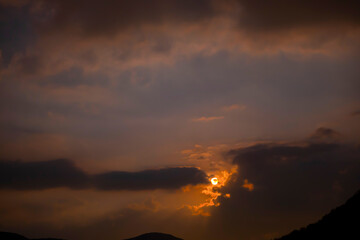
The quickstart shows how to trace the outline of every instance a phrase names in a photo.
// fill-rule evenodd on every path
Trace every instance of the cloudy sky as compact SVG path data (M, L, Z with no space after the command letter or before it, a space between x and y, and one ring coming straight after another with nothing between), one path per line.
M72 240L121 239L153 231L169 233L187 240L214 239L269 239L280 236L314 221L350 197L360 186L360 28L359 1L318 0L270 1L226 0L108 0L104 1L88 0L0 0L0 230L17 232L30 237L52 236ZM218 185L212 185L210 181L214 176L219 179Z

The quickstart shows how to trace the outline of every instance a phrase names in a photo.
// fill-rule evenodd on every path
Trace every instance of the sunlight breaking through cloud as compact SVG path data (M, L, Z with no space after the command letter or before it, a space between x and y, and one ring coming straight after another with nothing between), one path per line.
M224 187L232 178L237 172L237 168L236 166L229 170L231 171L225 170L221 171L217 174L215 175L217 179L218 177L218 182L215 186L211 183L205 186L201 193L207 196L205 202L203 202L197 205L192 205L187 206L192 212L193 215L211 216L210 212L208 211L207 207L217 207L221 204L217 201L219 197L230 198L230 194L229 193L225 193L225 194L220 191L222 187Z
M186 205L187 208L191 210L192 214L195 215L210 216L209 207L217 207L221 204L218 201L219 197L230 198L230 193L224 193L220 190L230 181L237 172L237 166L234 166L231 162L226 159L222 153L230 147L224 144L212 146L204 146L196 144L193 149L187 149L180 152L185 156L185 160L200 167L204 171L207 173L210 178L209 180L213 178L218 178L218 182L215 186L211 182L203 187L200 192L207 197L200 203L192 205Z

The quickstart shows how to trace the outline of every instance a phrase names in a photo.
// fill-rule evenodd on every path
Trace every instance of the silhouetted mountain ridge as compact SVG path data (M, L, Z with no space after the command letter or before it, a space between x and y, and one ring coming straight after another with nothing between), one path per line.
M346 203L332 210L329 214L325 215L322 219L317 222L299 230L295 230L289 234L275 240L289 240L312 239L360 239L359 223L360 209L360 190L355 195L350 198Z
M150 233L147 233L133 238L125 239L128 240L183 240L183 239L175 237L169 234L160 233L154 232ZM0 239L3 240L62 240L64 239L52 238L44 238L30 239L23 236L19 234L7 232L0 232Z
M158 233L156 232L151 232L153 233L149 233L143 234L139 236L133 238L125 239L126 240L184 240L173 236L169 234Z
M62 240L64 239L52 238L42 238L30 239L23 236L19 234L7 232L0 232L0 239L3 240Z

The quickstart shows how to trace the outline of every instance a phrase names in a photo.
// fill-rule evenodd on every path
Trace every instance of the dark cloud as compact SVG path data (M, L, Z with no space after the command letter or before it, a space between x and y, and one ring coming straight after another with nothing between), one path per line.
M291 1L291 2L285 0L265 1L238 0L238 1L242 8L240 16L240 26L249 30L283 30L300 27L305 27L317 25L341 25L360 26L360 17L357 10L360 8L360 2L355 0L346 1L334 0L322 0L318 1L300 0Z
M82 188L88 184L89 180L87 175L81 170L76 167L71 161L63 159L41 162L32 162L10 161L0 161L0 188L19 189L19 190L26 189L42 189L59 187Z
M96 188L104 190L133 190L156 189L176 189L186 185L192 184L207 183L207 179L206 174L197 168L192 168L183 167L179 168L170 168L155 170L149 170L138 172L112 172L96 175L95 178Z
M339 181L341 188L353 187L360 183L360 178L356 177L360 170L360 149L354 146L336 143L320 142L314 143L305 141L295 145L291 143L278 144L278 143L257 144L253 146L230 151L230 154L234 156L233 162L239 166L241 178L246 178L262 189L261 191L269 191L280 195L279 196L273 195L273 199L279 197L279 201L283 196L294 198L294 201L289 201L285 204L305 203L311 199L310 192L317 192L324 197L332 192L335 182ZM340 181L346 179L351 179L355 181L348 184ZM301 191L308 191L308 194L302 195ZM297 199L302 201L295 201Z
M311 140L318 141L333 140L337 140L340 136L340 134L332 129L323 127L320 127L311 135L309 139Z
M11 6L7 6L2 0L0 3L0 36L4 36L0 38L0 47L3 63L6 67L10 61L13 54L25 51L28 46L35 40L35 36L32 33L32 27L30 19L30 14L27 8L22 8Z
M293 146L285 144L284 145L270 144L258 144L244 149L234 150L230 151L230 154L235 154L234 163L237 164L246 162L252 164L256 164L257 159L266 159L270 163L274 163L296 159L303 157L307 157L316 154L320 154L324 152L332 151L339 146L335 144L311 144L304 146Z
M359 116L360 114L360 109L359 111L355 111L350 115L355 116Z
M145 25L160 24L171 22L183 23L203 20L211 17L215 14L211 2L206 0L195 1L187 0L174 0L170 1L162 0L148 1L144 0L126 1L114 1L116 0L104 1L91 0L89 1L53 1L49 3L48 7L54 9L54 16L42 27L48 31L56 30L69 30L78 32L87 36L111 35L132 27L135 28Z
M249 30L284 30L299 27L305 27L317 25L340 25L359 26L360 22L360 18L357 10L360 6L360 4L357 0L343 1L335 0L305 1L297 0L293 1L279 0L262 2L247 0L211 1L202 0L198 1L188 1L174 0L170 1L162 0L148 1L144 0L126 1L98 1L94 0L86 1L60 1L54 0L46 4L49 9L53 9L54 15L42 23L42 28L48 31L71 30L88 36L111 35L130 28L137 28L146 25L160 25L166 23L192 23L211 19L217 16L229 16L229 14L225 9L242 9L236 14L231 15L240 23L241 28Z
M59 159L50 161L38 162L4 161L0 161L0 188L5 189L28 190L47 189L49 188L64 187L75 189L94 188L100 190L143 190L166 189L177 189L183 186L200 184L208 182L206 173L196 168L188 167L167 168L155 170L148 170L137 172L130 172L116 171L95 175L89 175L74 165L72 161L64 159Z
M230 238L236 235L240 238L264 239L279 236L295 228L301 227L318 218L350 197L360 187L360 148L349 144L322 142L311 142L307 141L297 142L256 144L252 146L232 150L228 153L233 157L234 164L238 165L239 171L237 178L224 189L224 193L230 193L231 198L221 200L220 208L214 209L212 219L217 219L211 225L214 236L218 234L224 238ZM250 191L242 186L245 179L254 184L254 190ZM327 130L317 132L335 132ZM229 236L223 236L224 232Z

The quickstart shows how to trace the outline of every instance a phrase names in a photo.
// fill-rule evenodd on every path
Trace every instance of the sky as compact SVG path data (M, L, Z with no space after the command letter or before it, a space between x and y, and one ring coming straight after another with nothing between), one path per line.
M70 240L123 239L149 232L164 232L189 240L216 239L235 240L263 240L278 237L315 221L355 193L360 187L360 30L359 1L318 0L270 1L224 0L102 0L0 0L0 230L16 232L33 238L51 236ZM220 182L212 186L210 179L216 177Z

